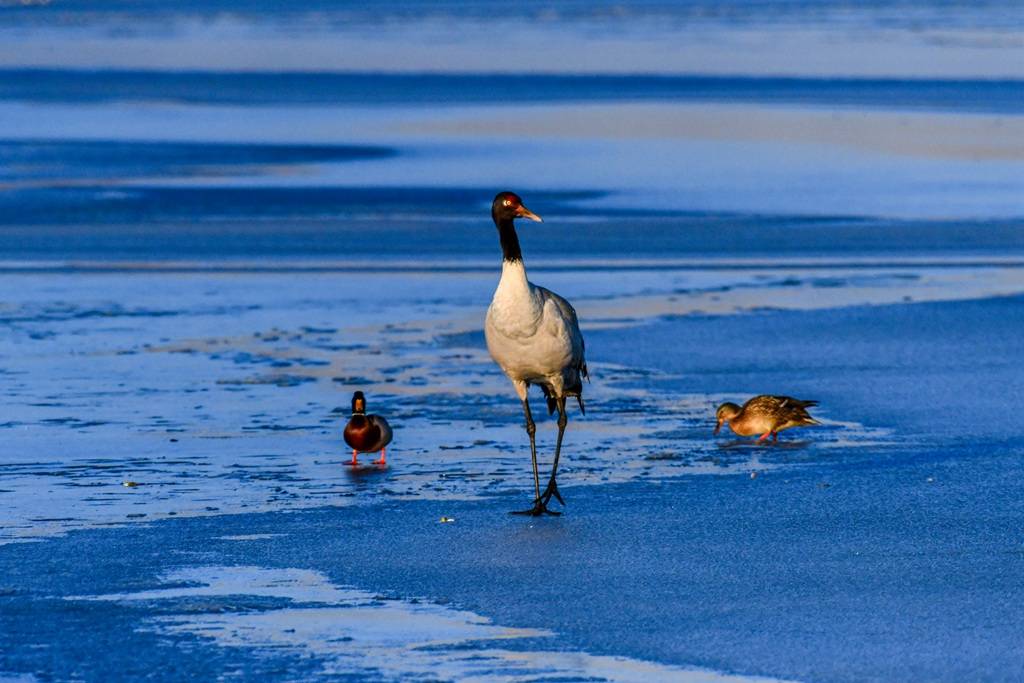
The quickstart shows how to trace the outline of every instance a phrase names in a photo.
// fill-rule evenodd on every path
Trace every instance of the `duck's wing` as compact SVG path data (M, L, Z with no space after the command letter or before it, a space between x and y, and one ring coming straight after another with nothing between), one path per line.
M741 413L754 414L772 414L778 411L785 401L786 397L769 395L758 395L748 400L741 408Z
M384 417L375 414L367 416L369 421L379 432L379 437L376 446L376 450L386 447L391 441L393 437L393 433L392 429L387 421Z
M780 402L780 408L791 407L799 408L803 409L816 406L820 403L815 400L803 400L785 396L774 396L773 398Z
M766 407L771 407L778 410L785 410L804 409L818 405L818 401L814 400L804 400L782 395L763 395L750 400L752 402L757 401Z
M791 422L804 425L821 424L811 416L806 409L818 405L818 401L814 400L803 400L785 396L774 396L773 398L778 401L777 408L779 423Z

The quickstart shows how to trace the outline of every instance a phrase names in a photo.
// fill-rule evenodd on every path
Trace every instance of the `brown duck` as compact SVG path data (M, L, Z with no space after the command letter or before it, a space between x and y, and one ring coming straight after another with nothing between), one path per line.
M718 434L723 423L727 423L733 432L740 436L752 436L760 433L759 441L764 441L771 435L774 441L778 441L778 432L794 427L817 425L821 423L809 416L807 408L816 406L819 402L811 400L801 400L785 396L759 395L746 402L742 408L734 403L727 402L719 406L716 413L717 424L713 434Z
M373 453L380 452L380 458L372 463L382 465L386 465L386 448L391 442L393 435L392 431L386 419L378 415L366 415L366 402L363 392L357 390L352 397L352 415L344 430L344 440L353 450L350 466L358 466L358 453Z

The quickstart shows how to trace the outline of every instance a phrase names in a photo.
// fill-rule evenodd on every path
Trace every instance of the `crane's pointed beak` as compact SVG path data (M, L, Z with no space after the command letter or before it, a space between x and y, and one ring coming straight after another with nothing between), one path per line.
M539 216L535 214L524 206L520 205L516 212L516 217L526 218L536 222L543 222L543 219Z
M713 435L718 435L720 431L722 425L722 421L719 421L716 426L713 432Z

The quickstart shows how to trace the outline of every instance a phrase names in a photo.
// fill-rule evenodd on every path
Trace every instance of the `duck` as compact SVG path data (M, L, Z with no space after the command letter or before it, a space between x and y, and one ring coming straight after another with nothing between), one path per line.
M717 424L714 430L716 436L725 422L734 433L740 436L752 436L760 433L758 441L764 441L770 436L777 443L779 432L791 428L822 424L810 416L806 409L818 405L817 401L796 399L788 396L760 395L750 399L741 407L734 403L728 402L721 404L716 411Z
M384 417L373 414L366 415L366 400L362 391L356 391L353 395L351 403L352 413L343 433L346 444L353 449L352 459L349 465L354 467L359 465L358 458L358 453L380 453L380 458L372 463L379 465L386 465L386 448L392 442L393 432L388 422Z
M564 435L568 423L566 398L576 397L581 413L585 414L582 379L588 379L584 340L575 310L569 301L548 289L534 284L528 279L514 222L518 218L543 223L542 218L528 209L517 194L506 191L496 194L491 207L492 220L497 228L502 252L502 269L500 278L485 317L484 330L488 350L492 358L511 382L524 410L526 431L529 437L535 496L532 508L511 513L534 516L562 514L547 507L553 497L564 507L565 503L558 489L556 478ZM558 413L558 430L551 472L545 490L541 492L535 435L536 429L528 398L530 386L539 386L545 398L549 414Z

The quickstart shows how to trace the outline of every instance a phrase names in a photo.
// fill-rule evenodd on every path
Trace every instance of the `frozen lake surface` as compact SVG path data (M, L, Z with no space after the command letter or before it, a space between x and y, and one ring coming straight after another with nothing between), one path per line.
M0 681L260 678L264 680L701 681L1021 680L1021 422L1013 404L1024 388L1019 339L1024 322L1024 19L1016 2L682 2L428 3L412 0L366 3L104 2L0 3ZM559 483L569 505L560 519L509 518L529 500L529 459L518 400L487 355L480 326L501 266L488 204L501 189L515 189L546 222L520 231L530 277L571 299L580 314L591 372L585 417L572 411ZM777 447L711 435L715 405L766 392L819 400L820 428L785 433ZM348 469L341 431L356 389L397 428L388 468ZM550 460L555 423L538 414L541 461Z

